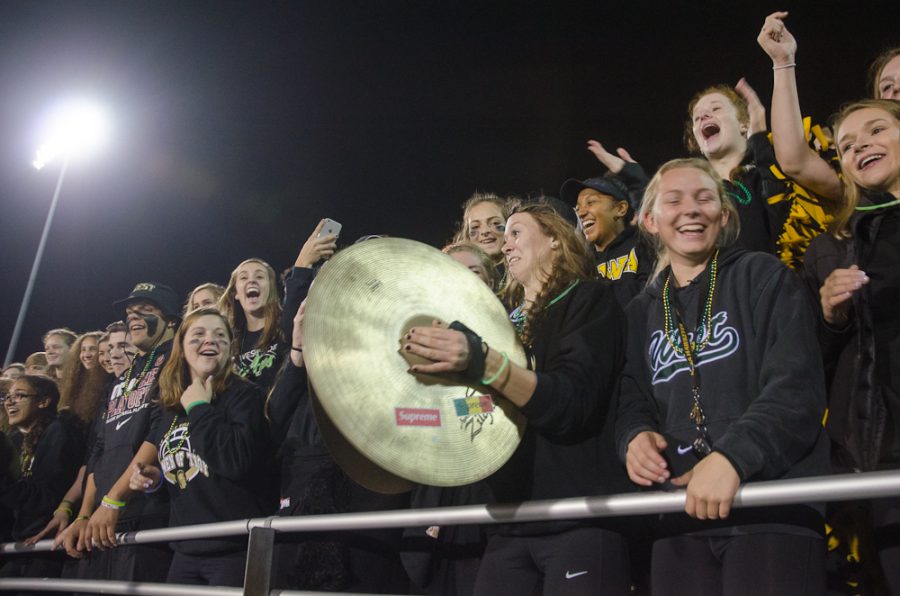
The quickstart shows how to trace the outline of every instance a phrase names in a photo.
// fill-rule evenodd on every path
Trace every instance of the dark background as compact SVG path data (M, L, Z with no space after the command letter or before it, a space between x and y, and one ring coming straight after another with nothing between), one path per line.
M122 315L110 306L140 280L167 283L183 294L202 281L225 283L238 262L254 255L280 269L290 265L319 218L327 216L344 223L342 245L364 234L385 233L440 245L449 239L460 216L459 206L476 188L504 193L556 192L564 178L598 175L603 169L584 148L588 137L628 148L650 171L664 160L684 155L681 138L686 102L701 87L746 76L767 104L771 93L771 63L754 41L767 13L783 8L792 11L787 23L799 40L798 75L804 112L824 121L841 103L867 95L866 68L883 48L900 43L896 3L858 2L560 2L472 3L395 1L254 3L65 0L0 2L0 288L0 349L5 353L59 171L57 163L38 173L29 165L38 144L36 126L47 107L73 93L92 95L114 113L114 137L102 156L69 169L17 356L41 349L40 334L51 327L68 326L80 332L101 327Z

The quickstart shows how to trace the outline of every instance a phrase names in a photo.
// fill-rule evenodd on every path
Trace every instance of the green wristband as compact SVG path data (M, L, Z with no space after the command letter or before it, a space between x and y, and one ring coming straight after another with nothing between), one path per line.
M112 499L108 495L103 497L101 501L101 505L108 508L116 510L124 508L126 506L126 502Z
M189 415L192 409L193 409L197 406L202 404L206 404L210 403L202 400L198 400L189 404L189 405L185 407L185 413Z
M490 385L498 379L509 364L509 358L507 352L501 352L502 358L501 364L495 373L490 378L482 379L481 383L485 385Z

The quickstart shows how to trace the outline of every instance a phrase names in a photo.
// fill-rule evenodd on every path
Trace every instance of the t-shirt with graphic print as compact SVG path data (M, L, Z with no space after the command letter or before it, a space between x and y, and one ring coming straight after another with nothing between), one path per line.
M245 378L255 383L266 393L270 390L274 383L277 372L280 368L285 354L285 345L277 339L265 347L260 348L256 347L262 332L263 331L246 331L241 342L240 352L235 358L235 371Z
M272 453L263 412L263 397L257 385L233 376L230 385L209 404L197 404L187 416L181 407L164 409L147 440L156 446L164 486L159 492L167 491L171 500L170 526L178 526L268 516L274 512L274 502L268 502L264 479L267 458ZM174 542L170 546L177 552L202 555L238 551L246 547L246 537L228 538Z
M172 344L170 339L144 355L136 357L130 369L112 386L105 408L101 408L96 427L97 431L88 464L88 473L93 473L96 490L96 506L128 467L137 450L146 439L159 413L158 398L160 373L171 352ZM137 516L148 499L139 495L130 501L127 507L120 511L120 520Z

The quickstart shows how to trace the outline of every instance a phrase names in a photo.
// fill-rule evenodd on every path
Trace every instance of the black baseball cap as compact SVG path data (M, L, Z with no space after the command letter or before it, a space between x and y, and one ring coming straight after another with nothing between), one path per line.
M158 307L166 317L175 318L180 318L181 312L181 307L180 300L177 294L168 286L154 282L139 282L133 289L129 295L125 298L114 302L113 306L117 308L125 308L131 303L138 300L144 300L150 302Z

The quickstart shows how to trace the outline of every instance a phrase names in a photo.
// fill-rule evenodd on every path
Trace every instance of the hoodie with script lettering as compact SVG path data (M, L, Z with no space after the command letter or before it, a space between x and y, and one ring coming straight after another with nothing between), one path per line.
M816 335L816 315L799 279L772 255L725 248L720 253L711 310L711 335L707 344L695 355L700 379L700 402L706 417L713 450L727 457L743 482L829 474L828 443L822 425L825 408L824 372ZM643 430L660 432L686 451L698 434L690 416L692 396L690 372L685 356L676 353L667 337L662 295L663 285L669 273L668 267L625 310L628 323L627 362L622 382L616 433L618 452L623 461L630 441ZM684 317L686 329L693 335L701 309L697 302L706 303L710 267L684 287L676 288L670 283L670 297ZM678 331L670 324L670 336Z

